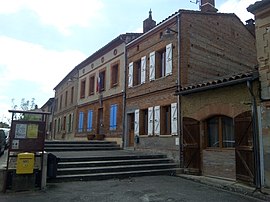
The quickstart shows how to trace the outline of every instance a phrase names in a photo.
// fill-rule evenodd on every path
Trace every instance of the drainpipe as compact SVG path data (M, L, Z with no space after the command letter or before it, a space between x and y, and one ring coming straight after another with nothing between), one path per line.
M249 90L250 94L252 98L252 116L253 120L252 122L253 136L254 160L255 181L256 190L261 190L261 175L260 170L261 172L260 165L260 151L259 140L258 129L257 110L256 98L253 92L253 86L251 81L247 81L247 86Z
M124 149L125 143L126 123L125 125L126 121L126 72L127 58L126 45L126 41L121 37L123 36L120 36L120 40L123 41L125 47L124 48L124 58L125 56L124 61L124 80L123 97L123 104L122 108L123 106L122 121L122 149Z
M177 122L178 128L177 126L180 142L179 140L180 158L180 167L182 168L184 167L183 158L183 146L182 121L181 104L180 94L177 97L177 109L178 117ZM177 35L178 55L177 72L177 89L178 93L180 91L181 83L181 72L180 68L181 58L181 50L180 52L181 46L181 37L180 33L181 29L180 16L180 12L179 10L177 17L177 23L178 31Z

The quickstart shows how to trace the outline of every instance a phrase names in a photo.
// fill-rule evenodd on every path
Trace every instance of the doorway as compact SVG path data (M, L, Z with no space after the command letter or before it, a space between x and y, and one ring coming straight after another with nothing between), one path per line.
M134 147L134 119L135 115L134 113L130 113L130 115L129 113L127 117L128 121L127 119L128 123L128 146L130 147Z
M99 108L98 111L97 126L97 134L104 134L104 129L103 114L103 108Z

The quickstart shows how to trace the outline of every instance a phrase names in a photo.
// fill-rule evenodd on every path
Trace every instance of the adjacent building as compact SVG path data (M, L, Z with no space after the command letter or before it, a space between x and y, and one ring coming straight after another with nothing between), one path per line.
M111 140L115 141L120 145L122 145L123 126L122 122L123 112L124 87L126 58L126 50L125 45L140 35L135 33L128 33L120 35L107 44L88 58L80 68L78 74L79 78L78 89L78 107L76 123L77 123L76 138L82 138L86 139L87 135L91 134L94 135L102 135L107 140Z
M76 131L75 122L77 112L77 108L78 102L77 104L78 88L78 74L80 67L84 64L83 62L78 65L71 71L67 75L54 89L55 93L54 102L53 123L52 132L52 139L56 139L69 140L74 139Z
M180 10L163 21L127 45L126 97L125 146L145 151L165 153L179 162L187 172L248 181L254 181L253 138L252 127L250 128L252 114L253 100L257 100L258 88L256 65L256 52L254 36L235 14L217 13L213 0L201 1L201 11ZM246 127L248 132L242 133L237 124L241 125L242 129ZM248 153L242 148L249 148ZM151 12L148 19L151 20Z
M255 4L248 6L247 10L255 15L256 27L256 34L257 56L260 79L260 92L261 108L258 110L260 118L259 120L260 124L260 135L261 133L260 145L262 152L261 157L261 161L265 164L261 166L263 171L262 174L262 185L270 187L270 165L269 161L270 155L270 102L270 1L268 0L257 1Z

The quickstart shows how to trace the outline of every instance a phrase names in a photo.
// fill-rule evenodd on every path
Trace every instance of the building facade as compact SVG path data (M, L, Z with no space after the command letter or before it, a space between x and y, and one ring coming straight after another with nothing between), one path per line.
M270 67L270 2L267 0L257 1L255 4L248 6L247 10L255 15L256 33L257 58L258 62L260 78L260 93L261 107L259 111L261 116L259 120L261 123L260 127L261 141L261 147L262 151L261 160L263 162L262 169L263 170L262 177L262 184L265 186L270 187L270 166L269 162L270 154L270 102Z
M76 123L77 123L76 138L85 138L89 135L102 135L107 140L111 140L115 141L120 145L122 145L123 123L122 125L124 91L125 63L126 51L125 44L137 37L140 34L131 33L121 35L116 38L92 55L88 59L84 66L80 68L79 73L78 107Z
M78 72L81 64L73 69L54 89L55 93L54 102L53 123L52 132L52 139L72 140L74 138L76 130L75 124L77 108L78 85Z
M181 10L169 17L141 36L127 45L127 66L126 95L125 144L136 149L157 152L165 153L180 162L181 166L185 168L187 172L193 172L227 178L238 179L236 169L238 164L236 159L241 158L243 154L236 156L234 128L230 128L228 140L222 143L222 135L215 129L219 128L222 132L222 120L232 126L236 118L243 117L250 120L252 106L243 103L250 103L253 98L250 94L245 82L255 83L256 77L256 53L254 36L245 26L235 14L218 13L214 6L214 1L201 1L201 11L193 11ZM215 82L224 84L221 89L214 91L206 91L202 94L195 94L191 96L184 97L182 92L200 85L204 86ZM214 122L212 136L221 142L212 142L214 146L202 140L208 135L204 131L205 123L211 123ZM189 128L195 124L197 127L188 132L185 128ZM249 135L244 135L247 142L251 139ZM226 163L220 159L230 159ZM193 139L198 137L199 143ZM254 84L255 92L258 85ZM197 113L203 115L198 118ZM248 168L242 172L249 172ZM253 179L252 173L249 179ZM213 167L216 173L212 172ZM232 87L227 87L229 83ZM232 170L227 171L228 167ZM245 161L249 160L247 156ZM242 175L241 171L238 176Z
M47 115L46 120L46 139L47 139L51 140L52 138L52 132L53 120L54 104L54 98L50 98L41 108L42 111L44 112L48 112L51 114Z

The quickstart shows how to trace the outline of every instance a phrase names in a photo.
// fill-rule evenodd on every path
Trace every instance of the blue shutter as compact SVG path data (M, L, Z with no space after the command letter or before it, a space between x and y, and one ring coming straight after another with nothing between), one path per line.
M83 130L83 124L84 114L85 113L81 112L79 114L79 119L78 132L82 132Z
M87 131L92 131L92 122L93 114L93 110L88 110L88 114L87 127Z
M116 130L117 124L117 105L115 104L116 105L111 105L110 114L110 130Z

